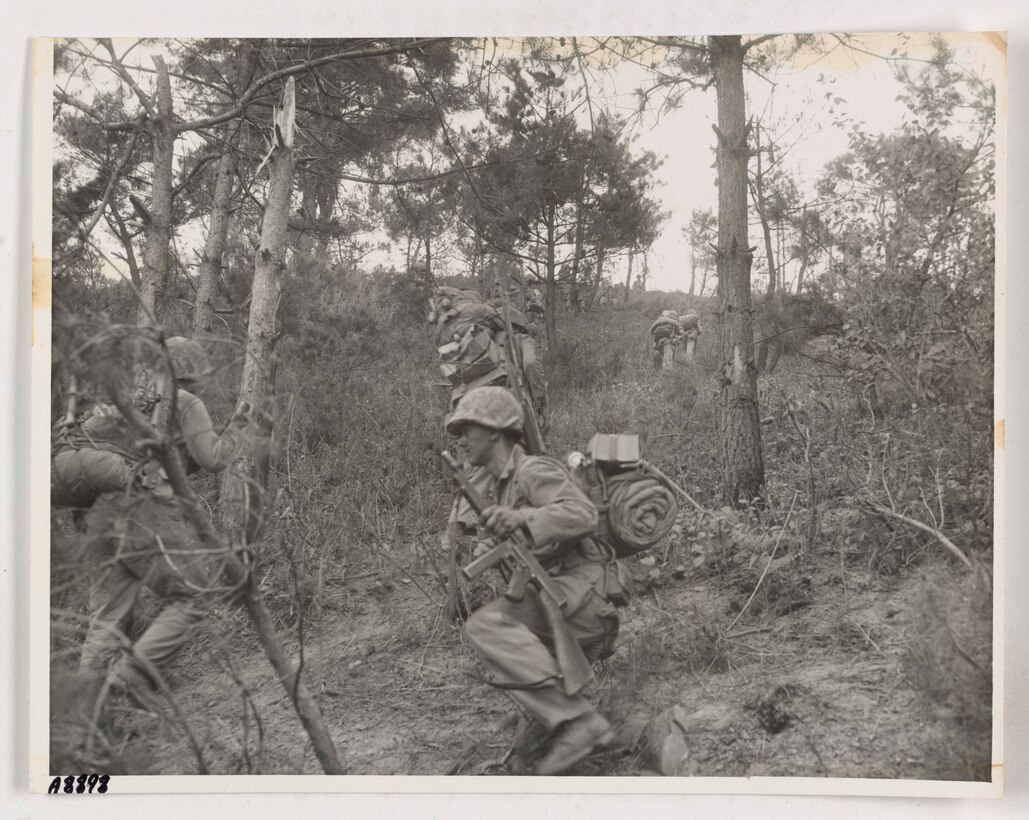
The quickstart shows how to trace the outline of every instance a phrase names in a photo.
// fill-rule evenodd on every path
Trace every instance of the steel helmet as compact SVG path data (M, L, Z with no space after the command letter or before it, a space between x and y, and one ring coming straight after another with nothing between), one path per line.
M176 378L180 380L195 380L213 373L213 367L207 354L198 341L179 336L167 339L166 346L170 355Z
M461 426L467 423L473 423L495 430L509 430L522 434L524 427L524 415L519 403L508 389L500 386L484 386L472 390L461 399L456 409L445 422L445 430L452 435L459 435Z
M664 310L661 315L665 318L676 318L675 312L671 310Z

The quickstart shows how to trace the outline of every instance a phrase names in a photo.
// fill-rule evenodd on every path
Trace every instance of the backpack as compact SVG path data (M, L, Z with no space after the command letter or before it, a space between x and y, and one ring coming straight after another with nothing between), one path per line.
M88 414L58 426L52 441L51 478L51 506L57 509L89 508L102 493L126 490L141 473L148 460L137 448L135 432L114 405L97 403ZM133 397L133 406L149 418L162 401L159 381L150 370L137 367Z
M598 524L594 536L612 547L617 558L626 558L651 548L668 535L675 524L679 509L677 496L664 478L652 473L640 458L638 435L595 434L587 447L587 453L572 454L567 468L576 484L584 491L598 509Z
M652 324L650 331L652 336L656 340L673 337L681 331L681 327L676 320L665 317L661 317Z
M493 329L487 326L474 323L469 326L458 340L442 345L438 349L440 369L453 388L474 381L504 366L504 353L495 338Z
M438 347L459 340L475 325L495 330L503 328L503 322L495 308L489 305L476 302L464 301L453 305L449 308L441 309L436 320L435 340Z

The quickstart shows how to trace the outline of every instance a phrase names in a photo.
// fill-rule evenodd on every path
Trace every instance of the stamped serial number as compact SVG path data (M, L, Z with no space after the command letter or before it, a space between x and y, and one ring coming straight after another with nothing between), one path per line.
M110 775L87 774L76 776L54 777L48 789L48 794L81 794L85 793L92 794L104 794L108 792L108 786L110 779Z

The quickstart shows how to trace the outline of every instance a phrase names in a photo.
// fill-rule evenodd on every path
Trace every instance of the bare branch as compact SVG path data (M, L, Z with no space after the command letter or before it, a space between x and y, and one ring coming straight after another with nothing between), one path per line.
M777 34L767 34L753 38L755 39L750 40L743 44L743 49L745 53L750 49L755 47L765 42L776 38L783 35Z
M970 569L973 569L972 563L956 545L941 532L915 519L866 499L865 503L871 508L882 515L897 519L934 536L949 551Z
M143 107L152 117L155 113L153 101L147 94L146 95L125 68L121 61L116 54L112 41L108 38L100 38L98 41L107 51L111 57L114 71L121 77L135 94Z

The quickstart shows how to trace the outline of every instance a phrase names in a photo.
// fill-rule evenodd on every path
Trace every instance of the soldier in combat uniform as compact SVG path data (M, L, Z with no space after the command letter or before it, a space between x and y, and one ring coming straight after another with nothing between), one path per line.
M456 437L466 463L486 469L497 482L488 499L493 503L480 517L480 527L500 539L525 526L532 535L537 558L569 601L564 614L573 636L584 647L605 642L609 648L618 629L618 616L605 594L607 565L614 557L604 545L587 538L597 524L597 508L556 461L527 455L520 444L524 423L522 408L509 391L501 387L485 387L469 392L446 422L447 432ZM468 640L499 685L555 737L550 753L539 763L538 774L563 774L591 753L612 741L614 734L609 723L582 694L566 695L559 685L561 672L548 646L550 633L537 593L530 588L520 602L501 597L475 611L464 627Z
M207 563L209 558L184 520L167 478L154 462L129 491L107 492L98 497L86 517L87 555L92 575L89 598L90 620L80 657L80 671L100 676L107 674L112 689L125 692L145 706L151 705L155 682L148 670L166 668L205 622L209 606ZM221 436L215 433L205 404L187 389L213 371L206 353L197 341L175 336L166 343L176 375L177 418L170 432L190 472L200 468L216 473L231 464L247 424L244 412L234 417ZM165 602L162 610L130 648L123 631L144 585ZM83 434L89 439L91 419L83 424ZM92 444L102 446L93 434Z

